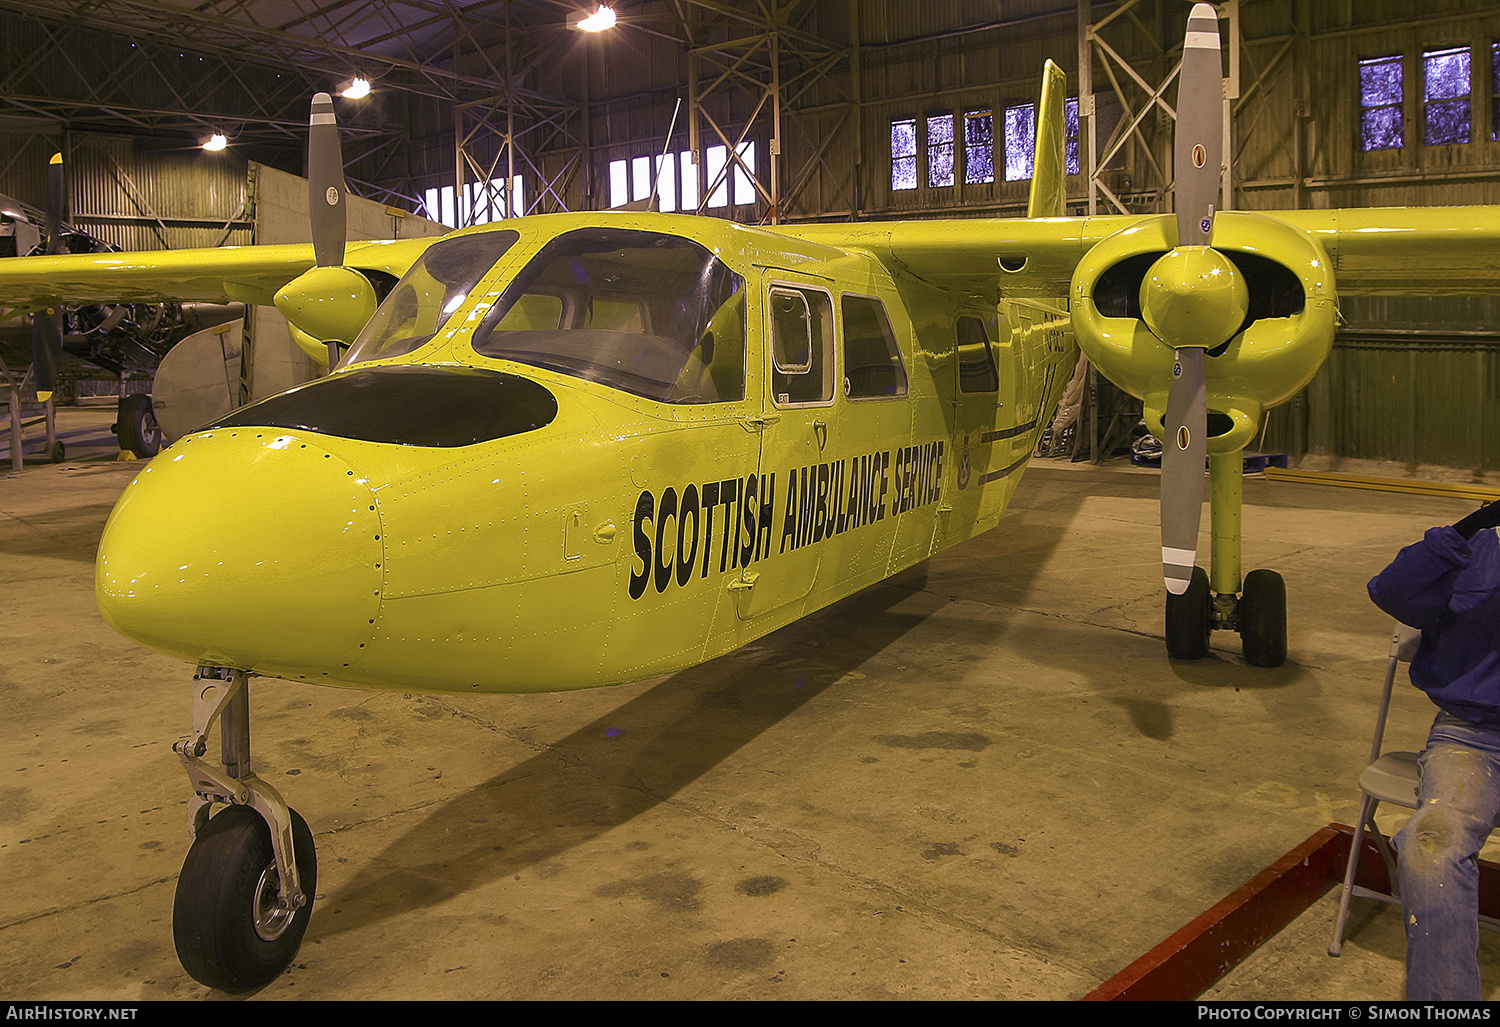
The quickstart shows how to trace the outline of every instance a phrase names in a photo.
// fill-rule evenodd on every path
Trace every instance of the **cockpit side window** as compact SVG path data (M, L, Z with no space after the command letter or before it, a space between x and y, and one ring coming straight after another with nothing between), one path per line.
M520 237L514 229L473 234L440 241L430 246L393 288L356 339L346 359L346 364L401 355L415 350L432 339L455 310L462 305L471 290Z
M636 230L593 228L564 233L545 245L515 277L473 335L473 348L481 355L523 363L579 377L646 398L672 404L701 404L744 399L746 335L743 279L700 245L682 237Z

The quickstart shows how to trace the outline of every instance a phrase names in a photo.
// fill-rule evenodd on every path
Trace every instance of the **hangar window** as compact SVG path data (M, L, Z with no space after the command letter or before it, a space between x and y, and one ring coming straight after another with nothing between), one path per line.
M756 168L756 147L754 142L742 142L735 147L736 158L731 162L728 157L728 148L721 145L708 147L704 152L706 187L709 193L705 206L711 209L730 205L731 184L733 205L743 205L754 204L756 197L755 181L751 173Z
M662 212L696 212L699 208L699 183L697 166L693 163L691 150L684 150L674 154L641 156L611 161L609 165L609 206L613 208L651 199L654 187L658 210ZM732 205L738 206L755 204L757 193L755 184L756 142L746 141L736 146L737 160L728 161L728 148L722 145L709 147L704 152L709 198L705 208L720 208ZM653 164L657 171L653 180Z
M1005 124L1005 175L1007 182L1033 178L1036 128L1034 103L1006 108ZM1078 99L1074 97L1065 101L1066 174L1079 174L1079 134Z
M502 177L486 182L465 183L461 192L450 186L428 189L424 193L424 202L429 219L453 227L466 227L498 221L504 218L522 216L525 212L522 178L518 175L512 177L509 189Z
M926 120L928 151L928 166L927 183L930 188L951 187L955 182L955 155L954 118L952 114L930 115Z
M908 385L900 350L883 304L876 298L846 295L841 298L845 379L845 393L851 399L900 397L907 395Z
M904 119L891 122L891 189L896 190L916 189L918 183L917 176L917 136L915 119Z
M1470 142L1471 110L1470 98L1471 90L1470 50L1466 47L1423 52L1424 93L1424 143L1428 146Z
M1005 179L1010 182L1032 178L1033 172L1033 155L1035 135L1035 106L1030 104L1007 107L1005 114L1005 136L1006 146Z
M966 184L981 184L994 182L994 160L993 115L991 110L967 111L964 116L964 180Z
M1400 55L1361 59L1358 66L1361 101L1361 149L1366 152L1384 149L1398 149L1404 145L1403 117L1404 90L1403 59Z

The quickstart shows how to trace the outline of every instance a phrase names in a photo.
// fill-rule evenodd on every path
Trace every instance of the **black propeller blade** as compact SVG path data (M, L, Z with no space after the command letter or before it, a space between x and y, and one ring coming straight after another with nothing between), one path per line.
M336 267L343 264L347 228L346 183L344 179L341 148L331 95L321 92L313 97L309 126L308 169L311 228L317 266Z
M314 343L325 345L330 373L337 368L341 347L348 347L376 310L378 300L368 279L357 270L344 266L347 228L347 187L342 168L342 154L331 95L319 92L313 98L309 123L308 166L310 225L316 265L275 292L274 303L288 321L298 342L310 351Z

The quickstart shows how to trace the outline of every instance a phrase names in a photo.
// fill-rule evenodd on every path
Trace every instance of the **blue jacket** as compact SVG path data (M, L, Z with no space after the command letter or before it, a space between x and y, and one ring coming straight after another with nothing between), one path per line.
M1368 591L1375 604L1401 622L1422 630L1422 640L1411 665L1411 680L1445 711L1472 723L1500 725L1500 539L1495 530L1483 529L1467 542L1451 525L1429 529L1422 540L1401 550L1390 565L1368 583Z

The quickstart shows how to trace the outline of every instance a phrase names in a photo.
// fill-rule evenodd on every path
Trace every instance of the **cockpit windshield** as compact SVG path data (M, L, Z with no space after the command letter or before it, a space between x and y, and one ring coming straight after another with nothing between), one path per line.
M745 398L745 291L743 279L699 244L677 236L637 230L590 228L566 233L551 241L520 271L474 333L473 347L479 354L550 369L661 402L686 404L724 402Z
M450 315L461 305L476 284L520 237L514 229L473 234L440 241L428 248L391 291L354 342L344 363L348 364L401 355L415 350L433 338Z

